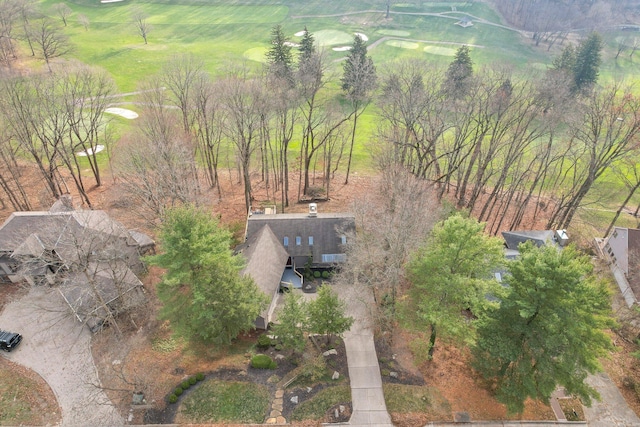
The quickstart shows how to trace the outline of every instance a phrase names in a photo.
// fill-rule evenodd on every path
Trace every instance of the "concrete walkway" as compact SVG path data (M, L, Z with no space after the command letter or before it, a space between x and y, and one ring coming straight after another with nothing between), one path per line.
M347 312L353 316L355 321L350 330L344 335L352 398L352 416L347 424L353 426L372 426L389 427L393 425L385 404L381 377L370 320L370 309L374 304L371 290L367 288L356 288L356 286L333 287L348 305Z
M586 382L600 393L602 401L593 401L591 408L584 407L585 416L590 427L636 427L640 426L640 419L629 407L621 393L607 374L603 372L596 375L592 375L588 377Z

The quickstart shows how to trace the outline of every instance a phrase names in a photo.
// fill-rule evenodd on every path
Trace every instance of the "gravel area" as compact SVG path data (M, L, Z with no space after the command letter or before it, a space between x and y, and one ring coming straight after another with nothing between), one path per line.
M98 387L99 381L90 350L91 333L69 314L60 295L56 290L45 287L33 288L24 296L5 305L0 317L0 329L21 333L24 337L21 345L11 353L2 352L2 356L12 361L35 371L48 383L56 396L62 412L62 426L68 427L85 426L115 426L124 425L124 421L115 410L105 393Z

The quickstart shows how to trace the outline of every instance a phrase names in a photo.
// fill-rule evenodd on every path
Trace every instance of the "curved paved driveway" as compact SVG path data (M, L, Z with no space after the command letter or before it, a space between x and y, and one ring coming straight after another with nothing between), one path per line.
M33 370L43 377L55 394L62 412L62 426L67 427L98 426L117 426L124 425L124 421L114 408L105 393L97 387L98 379L90 348L91 333L69 315L58 292L47 287L31 288L27 295L6 305L0 316L0 328L21 333L24 340L17 349L10 353L2 352L4 357Z

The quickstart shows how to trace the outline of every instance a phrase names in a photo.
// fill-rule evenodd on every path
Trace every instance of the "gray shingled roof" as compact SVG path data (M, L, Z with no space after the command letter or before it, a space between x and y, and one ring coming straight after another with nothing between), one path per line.
M549 242L554 242L555 233L551 230L546 230L540 231L535 230L531 231L517 231L501 232L506 243L506 247L509 249L517 250L520 243L531 241L537 246L539 247Z
M355 231L355 217L351 214L344 214L318 213L316 217L311 217L307 214L286 214L264 215L253 215L249 218L247 226L247 240L251 239L263 226L268 225L280 244L284 246L284 238L288 237L288 244L285 248L290 256L306 256L313 255L314 263L320 262L323 254L344 254L340 235L347 231ZM313 236L313 246L309 245L309 236ZM296 245L296 237L300 237L300 245Z
M265 329L269 319L269 310L273 302L273 299L279 289L281 278L289 256L268 225L263 225L261 229L254 233L251 238L240 247L239 251L245 258L247 263L245 267L241 272L242 275L249 275L264 294L271 299L266 309L262 312L260 317L263 319Z
M289 256L281 244L268 225L263 225L246 243L242 245L239 251L245 257L247 264L240 274L252 276L256 284L267 296L271 296L278 290L281 278Z
M143 285L134 273L129 269L125 263L120 262L109 265L102 263L91 263L87 269L87 273L81 272L71 272L58 289L77 318L95 332L109 316L101 302L106 304L113 315L117 314L141 305L145 300Z

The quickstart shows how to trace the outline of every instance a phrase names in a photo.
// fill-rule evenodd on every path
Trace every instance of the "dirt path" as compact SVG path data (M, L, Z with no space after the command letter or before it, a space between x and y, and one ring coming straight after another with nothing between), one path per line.
M57 398L62 414L62 426L67 427L94 426L115 426L124 425L124 420L119 416L102 390L96 386L99 382L90 350L91 335L87 329L67 314L60 296L56 291L45 287L33 288L23 297L6 305L0 316L0 323L3 328L21 333L24 340L17 349L5 356L13 362L34 370L48 383Z

